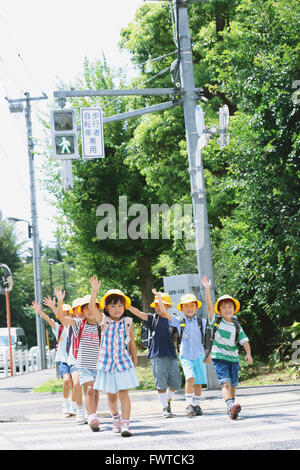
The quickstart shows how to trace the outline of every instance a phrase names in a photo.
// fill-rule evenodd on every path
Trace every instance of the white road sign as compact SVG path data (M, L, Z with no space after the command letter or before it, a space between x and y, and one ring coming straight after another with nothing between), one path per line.
M82 143L82 155L84 159L104 158L104 148L103 129L103 125L102 112L101 108L81 108L81 121Z

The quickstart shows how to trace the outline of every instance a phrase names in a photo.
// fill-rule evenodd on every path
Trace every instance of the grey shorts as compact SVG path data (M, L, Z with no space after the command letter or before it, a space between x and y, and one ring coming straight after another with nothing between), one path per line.
M176 359L169 357L156 357L150 359L151 366L154 377L157 390L167 390L168 387L172 389L177 390L181 388L181 378L178 364Z

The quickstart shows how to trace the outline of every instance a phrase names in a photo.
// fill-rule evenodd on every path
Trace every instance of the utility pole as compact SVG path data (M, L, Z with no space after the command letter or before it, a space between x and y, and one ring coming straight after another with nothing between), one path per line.
M48 98L44 93L43 96L31 98L28 92L25 93L25 98L11 100L11 99L6 98L9 104L9 108L11 112L23 112L24 109L22 103L25 102L25 117L27 133L28 160L29 162L30 187L31 203L31 222L32 228L33 250L34 285L35 294L35 298L38 303L42 304L42 289L40 264L41 260L40 251L40 246L38 226L38 219L36 197L35 175L34 164L34 144L32 132L31 107L31 101L43 100ZM45 327L44 320L36 313L36 327L38 348L40 352L42 369L47 368L47 363L45 345Z
M203 168L201 153L196 125L195 113L197 102L203 95L203 90L195 87L191 41L188 17L188 3L204 2L208 0L162 0L172 2L176 17L176 24L178 37L179 65L181 83L174 83L174 88L155 89L107 90L85 90L57 91L53 94L58 100L60 106L64 108L67 97L102 96L123 96L136 95L159 96L164 94L171 96L171 101L113 116L104 117L103 124L152 112L164 110L179 105L183 105L187 144L194 222L195 238L199 283L204 317L208 317L208 311L205 299L205 293L200 280L205 274L212 283L211 288L212 301L215 302L215 291L210 239ZM208 389L220 389L213 366L209 364L207 368L208 374Z
M208 311L205 299L205 290L202 286L201 282L202 276L206 275L208 280L211 280L211 296L214 304L215 298L215 291L212 259L209 227L208 220L204 174L201 152L201 148L198 145L198 133L196 127L195 111L197 104L197 96L195 92L194 70L193 65L191 38L189 29L188 8L188 3L184 0L174 0L174 8L176 8L178 14L177 21L179 40L180 70L180 74L182 85L185 91L184 98L184 118L185 122L191 187L191 191L193 208L197 263L200 289L203 306L204 317L208 317ZM219 387L213 366L211 364L207 366L208 389L215 389Z

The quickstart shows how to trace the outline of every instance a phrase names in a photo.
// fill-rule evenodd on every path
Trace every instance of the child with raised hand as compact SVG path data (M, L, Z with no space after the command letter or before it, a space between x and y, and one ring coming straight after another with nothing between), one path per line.
M177 323L173 321L173 317L168 318L168 310L173 304L168 294L164 293L158 293L153 289L153 293L155 297L153 302L150 306L155 308L156 314L148 313L143 312L133 306L129 307L130 311L144 321L152 334L148 357L151 365L156 387L163 410L163 417L170 418L174 416L171 410L171 402L176 390L180 389L181 385L181 378L179 368L177 361L177 356L173 340L173 327L178 327Z
M67 339L66 340L66 349L67 359L66 363L71 375L72 383L72 390L71 403L69 411L70 416L76 415L76 423L84 423L84 409L82 405L82 389L79 382L79 378L74 361L70 361L69 348L68 346L70 338L70 329L73 330L70 326L66 328ZM64 305L61 318L59 318L58 309L56 305L55 296L52 300L50 296L44 297L43 301L44 305L51 309L56 316L62 324L62 319L67 315L71 316L76 315L73 308L71 308L67 311L64 311Z
M74 337L78 340L74 343L74 356L76 360L76 366L78 370L80 381L80 385L82 385L84 390L86 406L86 410L88 415L88 423L92 431L96 432L100 431L100 423L96 414L99 397L99 393L93 388L97 370L97 363L99 351L99 340L97 322L99 317L89 310L89 306L90 296L86 296L82 301L81 309L83 314L83 318L70 318L66 317L62 318L62 323L66 326L73 326ZM61 316L62 303L65 295L60 288L55 288L55 294L58 300L58 311Z
M237 419L238 415L241 410L241 405L235 402L236 388L238 384L239 358L238 348L236 343L239 342L245 350L247 363L251 364L252 360L251 351L248 339L242 328L236 320L235 317L241 307L239 301L228 295L224 295L217 300L214 307L213 306L210 294L211 281L208 281L206 276L202 277L201 282L205 289L205 295L209 316L212 324L213 332L212 338L213 340L211 352L212 361L220 384L222 388L223 397L227 405L227 413L231 419Z
M62 411L65 416L69 416L71 413L69 401L69 392L72 387L71 372L67 362L68 354L67 356L66 349L67 334L66 330L62 324L61 325L50 318L47 314L42 311L41 305L37 302L33 300L32 305L37 314L38 314L47 322L52 329L52 331L55 336L57 343L57 347L55 359L55 362L58 363L58 368L61 378L63 378L63 400ZM54 306L52 302L52 310L54 314L57 314L57 309L54 302ZM67 306L65 306L65 310L68 310Z
M113 432L120 433L122 437L130 437L132 434L129 423L130 418L131 406L128 390L139 385L135 369L137 363L136 346L133 331L132 318L125 316L125 311L130 307L131 301L121 290L110 290L100 299L100 306L101 312L96 305L96 297L101 284L94 275L90 280L92 291L90 302L90 309L95 315L99 315L101 327L101 338L97 377L94 386L95 389L107 393L109 409L113 418ZM118 410L118 396L121 404L121 417Z
M203 361L205 353L202 343L206 325L206 320L201 319L197 319L196 312L201 307L202 303L196 298L194 294L185 294L180 299L177 309L183 313L184 317L181 319L168 313L168 319L173 319L177 324L177 328L180 332L180 351L179 358L184 374L186 382L185 387L186 411L188 416L199 416L203 414L200 405L200 399L202 391L202 385L207 383L206 372L206 367Z

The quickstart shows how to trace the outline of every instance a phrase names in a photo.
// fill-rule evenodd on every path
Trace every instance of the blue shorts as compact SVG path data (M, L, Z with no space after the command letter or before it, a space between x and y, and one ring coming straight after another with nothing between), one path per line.
M238 383L239 362L232 362L224 360L218 359L212 359L212 360L216 373L218 379L220 384L221 385L227 382L229 382L230 383L232 387L237 387Z
M61 379L63 376L63 375L67 374L71 375L74 371L75 370L75 366L73 365L68 365L67 363L63 362L58 362L58 368L60 375Z
M80 384L81 385L83 385L88 382L95 382L95 381L97 374L97 369L79 368L78 369Z
M195 384L207 384L206 369L206 365L203 363L204 355L203 353L198 359L194 360L190 360L180 356L180 362L182 366L185 378L186 381L190 379L191 378L195 378Z

